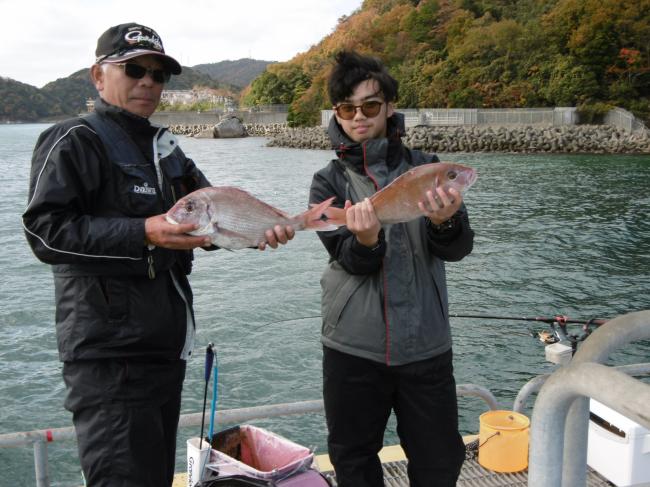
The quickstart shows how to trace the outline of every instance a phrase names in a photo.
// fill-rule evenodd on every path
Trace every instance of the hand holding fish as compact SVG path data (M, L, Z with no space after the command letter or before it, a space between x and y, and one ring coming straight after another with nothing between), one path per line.
M381 224L377 218L372 204L369 198L365 198L364 200L354 205L349 200L345 202L346 217L346 225L349 231L353 233L361 244L367 247L373 247L377 245L381 228Z
M449 188L447 192L441 186L435 188L435 193L431 190L426 191L426 201L422 201L418 202L418 206L424 215L428 217L432 223L439 225L452 217L460 208L462 201L462 194L454 188Z
M181 249L188 250L200 247L207 247L212 245L210 239L203 236L192 236L188 234L199 227L191 223L176 225L169 223L166 219L166 215L162 214L145 219L145 244L163 248L180 250Z
M266 242L261 242L258 246L259 250L265 251L267 244L274 249L278 248L279 244L285 244L295 236L295 231L292 226L288 225L287 226L275 225L273 228L265 231Z

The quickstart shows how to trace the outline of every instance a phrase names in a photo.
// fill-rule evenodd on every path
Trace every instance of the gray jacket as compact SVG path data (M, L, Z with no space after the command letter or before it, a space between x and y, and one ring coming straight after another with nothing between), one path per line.
M373 249L362 246L345 226L331 232L319 232L319 236L330 254L330 259L321 279L322 295L322 344L339 351L390 365L399 365L427 359L451 349L451 336L448 317L448 303L444 261L456 261L471 253L474 238L464 205L455 216L453 229L437 232L425 216L409 222L383 226L380 236L380 244ZM310 193L310 203L317 203L335 195L335 206L343 207L346 199L356 202L371 195L414 166L437 161L438 157L404 147L399 136L404 133L403 115L395 113L389 120L387 138L375 139L359 144L349 140L333 117L328 131L338 158L314 175Z

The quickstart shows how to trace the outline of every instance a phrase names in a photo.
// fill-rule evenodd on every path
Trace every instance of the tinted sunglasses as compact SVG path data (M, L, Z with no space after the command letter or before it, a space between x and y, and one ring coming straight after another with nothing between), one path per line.
M160 84L167 83L171 77L171 73L165 70L159 69L149 69L134 63L110 63L122 68L127 76L134 79L142 79L147 74L149 74L154 82Z
M375 118L380 112L384 101L366 101L359 105L355 105L351 103L342 103L336 106L334 109L339 117L345 120L350 120L354 118L356 113L356 109L360 108L363 115L369 118Z

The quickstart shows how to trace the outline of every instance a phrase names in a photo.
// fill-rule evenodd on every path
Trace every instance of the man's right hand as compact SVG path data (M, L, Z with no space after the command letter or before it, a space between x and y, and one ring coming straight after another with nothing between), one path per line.
M200 247L208 247L212 245L211 238L204 236L196 236L186 235L191 231L196 230L199 226L192 224L172 224L167 221L164 213L145 219L145 244L164 248L181 250L180 249L188 250Z
M346 211L346 226L356 237L359 243L367 247L373 247L377 245L381 228L381 224L377 218L372 204L367 197L364 200L353 205L348 199L346 202L344 208Z

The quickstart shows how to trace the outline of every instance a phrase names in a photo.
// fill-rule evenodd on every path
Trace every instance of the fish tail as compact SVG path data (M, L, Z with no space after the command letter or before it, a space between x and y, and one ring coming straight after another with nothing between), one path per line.
M345 214L342 209L332 208L330 207L336 197L332 197L318 204L312 205L311 209L307 210L298 217L304 222L304 228L320 231L329 231L337 229L340 226L345 224ZM341 212L343 216L343 220L341 222L338 218L333 219L330 215L333 209Z

